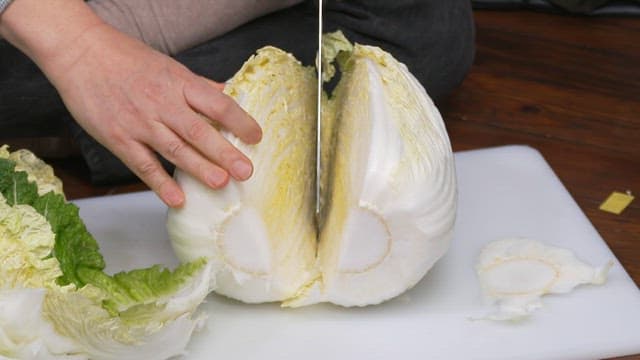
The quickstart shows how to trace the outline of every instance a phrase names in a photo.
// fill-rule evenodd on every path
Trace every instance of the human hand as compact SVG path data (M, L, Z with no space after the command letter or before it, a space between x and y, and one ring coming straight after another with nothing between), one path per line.
M52 80L74 118L90 134L117 156L170 206L180 206L184 196L173 179L166 173L155 156L154 151L213 188L223 187L228 181L230 175L237 180L245 180L252 174L252 167L249 159L232 146L210 123L215 121L247 143L257 143L262 134L256 122L229 97L222 93L222 86L195 75L177 62L104 25L88 30L80 41L89 43L84 51L67 66L61 66L50 72Z
M64 47L49 48L42 57L37 52L34 57L59 92L71 114L84 129L117 156L171 207L180 206L184 200L184 194L171 176L167 174L156 157L156 152L215 189L226 185L230 175L236 180L244 180L251 176L252 166L250 160L227 141L212 125L214 121L248 143L257 143L261 137L261 131L257 123L236 104L233 99L222 93L223 86L195 75L174 60L119 32L99 20L77 33L73 42L66 42Z

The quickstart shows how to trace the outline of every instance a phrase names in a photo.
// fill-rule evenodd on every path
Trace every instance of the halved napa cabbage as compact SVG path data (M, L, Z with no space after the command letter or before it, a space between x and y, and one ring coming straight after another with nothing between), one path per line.
M378 48L356 44L350 51L343 36L332 34L324 48L336 44L340 51L331 53L339 59L341 78L327 105L323 106L323 175L318 262L321 277L285 304L294 306L321 301L327 301L345 306L376 304L398 295L416 284L445 252L451 239L456 211L456 188L453 158L449 141L441 116L423 88L404 66L387 53Z
M303 66L291 55L273 47L266 47L257 52L226 85L225 92L257 120L263 129L263 139L259 145L246 145L229 133L225 134L230 141L250 158L254 165L254 175L246 182L232 182L222 190L214 190L178 169L174 176L187 195L184 208L169 210L167 225L174 249L181 260L189 261L205 255L212 260L216 281L216 292L250 303L282 300L293 296L299 289L317 275L314 267L316 246L315 202L316 97L314 69Z
M227 133L228 138L251 158L255 166L254 178L244 183L232 183L224 190L212 190L179 170L175 176L187 195L184 208L169 211L167 225L177 254L184 261L204 255L213 260L218 293L247 302L284 301L284 306L297 306L326 301L346 306L375 304L394 297L416 284L446 251L452 234L456 211L456 186L452 152L442 118L424 89L402 64L380 48L350 44L340 32L325 36L324 79L328 81L336 71L330 64L337 59L342 76L331 97L323 93L321 136L321 210L316 223L314 190L315 168L316 82L312 69L304 67L290 55L271 47L259 50L228 83L225 91L256 119L264 129L263 142L254 146L244 145Z

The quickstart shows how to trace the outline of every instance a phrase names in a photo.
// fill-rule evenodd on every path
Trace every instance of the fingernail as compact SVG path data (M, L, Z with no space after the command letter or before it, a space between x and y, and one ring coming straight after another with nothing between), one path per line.
M261 142L263 134L262 129L260 129L255 133L253 141L256 144L260 142Z
M177 207L181 206L184 200L184 198L181 193L175 192L170 192L166 194L166 200L169 206L172 207Z
M234 176L235 177L240 180L244 180L250 177L252 172L252 168L251 165L244 161L240 160L233 162L233 164L231 170Z
M215 170L209 174L207 179L210 185L214 188L219 188L225 185L228 179L227 173L225 171L221 170Z

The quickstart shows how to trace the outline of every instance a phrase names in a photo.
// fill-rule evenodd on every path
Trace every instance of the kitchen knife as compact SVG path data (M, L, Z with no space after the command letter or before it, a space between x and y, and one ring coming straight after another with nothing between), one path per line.
M318 48L316 61L317 73L317 116L316 133L317 137L316 152L316 214L319 214L320 208L320 192L321 150L321 128L322 84L323 84L322 77L322 45L323 23L323 0L318 0Z

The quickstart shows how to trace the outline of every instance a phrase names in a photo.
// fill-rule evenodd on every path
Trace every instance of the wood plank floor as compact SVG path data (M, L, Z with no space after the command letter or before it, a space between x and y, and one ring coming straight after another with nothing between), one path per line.
M510 144L527 144L540 151L637 284L640 284L640 199L636 199L620 216L599 211L598 206L613 190L624 191L629 190L640 197L640 19L624 18L592 18L565 16L525 11L476 11L477 49L475 63L467 79L451 98L440 105L455 151ZM89 184L85 167L77 161L54 161L56 169L65 182L70 199L145 189L143 184L109 187L96 187ZM640 359L639 355L627 359Z

